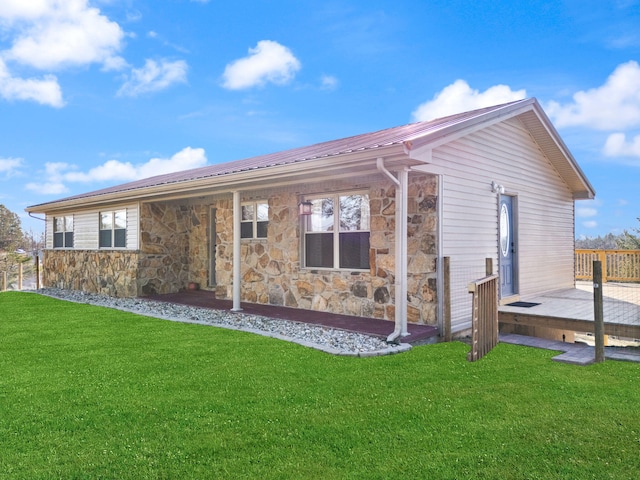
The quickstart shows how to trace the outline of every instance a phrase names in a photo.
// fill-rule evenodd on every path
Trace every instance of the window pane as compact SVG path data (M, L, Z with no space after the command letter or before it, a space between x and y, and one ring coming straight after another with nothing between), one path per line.
M99 247L111 247L112 231L111 229L107 230L100 230L99 235Z
M333 268L333 233L316 233L314 234L305 234L305 267L314 267Z
M64 246L68 248L72 248L74 246L73 243L74 236L73 231L69 231L64 233Z
M249 221L253 220L254 216L254 210L253 205L243 205L241 208L241 213L242 215L241 220L244 221Z
M268 211L269 211L267 203L258 203L257 206L257 221L268 221Z
M54 232L63 232L64 230L64 217L54 217Z
M63 245L64 233L60 232L55 232L54 235L54 248L61 248L65 245Z
M253 222L242 222L241 225L241 238L253 238Z
M123 210L122 211L118 211L114 212L114 219L115 217L114 228L117 229L126 229L126 212L127 211Z
M73 216L66 216L65 218L64 216L65 226L65 231L68 232L72 232L73 230Z
M100 213L100 230L111 230L113 227L113 217L112 212L108 212L104 213Z
M257 222L257 235L256 233L257 238L266 238L267 236L268 223L269 222L266 221L262 222Z
M332 231L334 226L334 203L332 198L328 198L326 199L315 199L311 200L312 206L312 214L307 217L307 232L323 232Z
M340 268L369 269L369 232L352 232L348 233L339 233Z
M356 231L369 230L369 218L370 216L368 195L349 195L349 196L340 196L340 231Z
M114 232L114 247L126 247L126 229L115 229Z

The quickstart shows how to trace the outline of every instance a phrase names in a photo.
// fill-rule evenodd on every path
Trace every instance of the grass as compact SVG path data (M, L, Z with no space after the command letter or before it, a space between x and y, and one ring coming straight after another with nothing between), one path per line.
M640 365L610 361L584 368L551 362L552 352L502 344L478 363L466 362L467 345L457 343L424 346L400 355L371 358L336 357L294 344L250 334L197 325L168 322L103 308L74 304L27 293L0 292L0 479L75 478L321 478L325 479L452 478L582 478L637 478L640 467Z

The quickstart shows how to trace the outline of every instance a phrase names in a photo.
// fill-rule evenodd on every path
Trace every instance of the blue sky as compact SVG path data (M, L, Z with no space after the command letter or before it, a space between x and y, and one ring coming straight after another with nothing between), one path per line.
M0 13L0 203L21 215L24 229L42 230L42 223L27 217L24 207L160 173L218 163L372 131L526 97L537 97L598 193L594 201L576 202L576 236L593 236L640 227L640 33L640 0L523 1L477 0L337 1L103 0L1 0Z

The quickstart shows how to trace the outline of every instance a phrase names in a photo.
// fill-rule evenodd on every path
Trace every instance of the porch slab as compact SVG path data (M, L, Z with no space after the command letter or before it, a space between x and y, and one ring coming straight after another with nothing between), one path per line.
M307 310L288 307L241 302L242 313L323 326L358 333L385 338L394 331L395 323L387 320L338 314L312 310ZM220 310L231 310L233 304L231 300L216 298L215 292L204 290L186 290L176 293L162 294L140 297L144 299ZM402 338L402 342L414 346L439 342L439 330L435 326L408 323L409 336Z

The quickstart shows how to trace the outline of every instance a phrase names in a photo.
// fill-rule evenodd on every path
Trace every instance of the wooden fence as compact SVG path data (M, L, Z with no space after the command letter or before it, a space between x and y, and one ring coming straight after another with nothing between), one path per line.
M591 280L593 277L593 261L600 261L602 265L602 279L603 283L608 281L623 282L640 282L640 250L597 250L575 249L575 278L578 280Z
M23 281L25 277L24 272L24 263L19 263L14 266L18 268L16 273L5 271L0 271L0 291L5 291L10 288L13 278L15 278L15 290L23 290ZM41 285L41 281L40 276L41 268L39 256L36 255L32 273L28 268L28 270L35 278L35 288L39 289Z
M498 274L493 274L471 283L468 286L468 292L473 294L472 305L472 341L471 350L466 358L470 361L475 361L481 358L497 345L498 341Z

